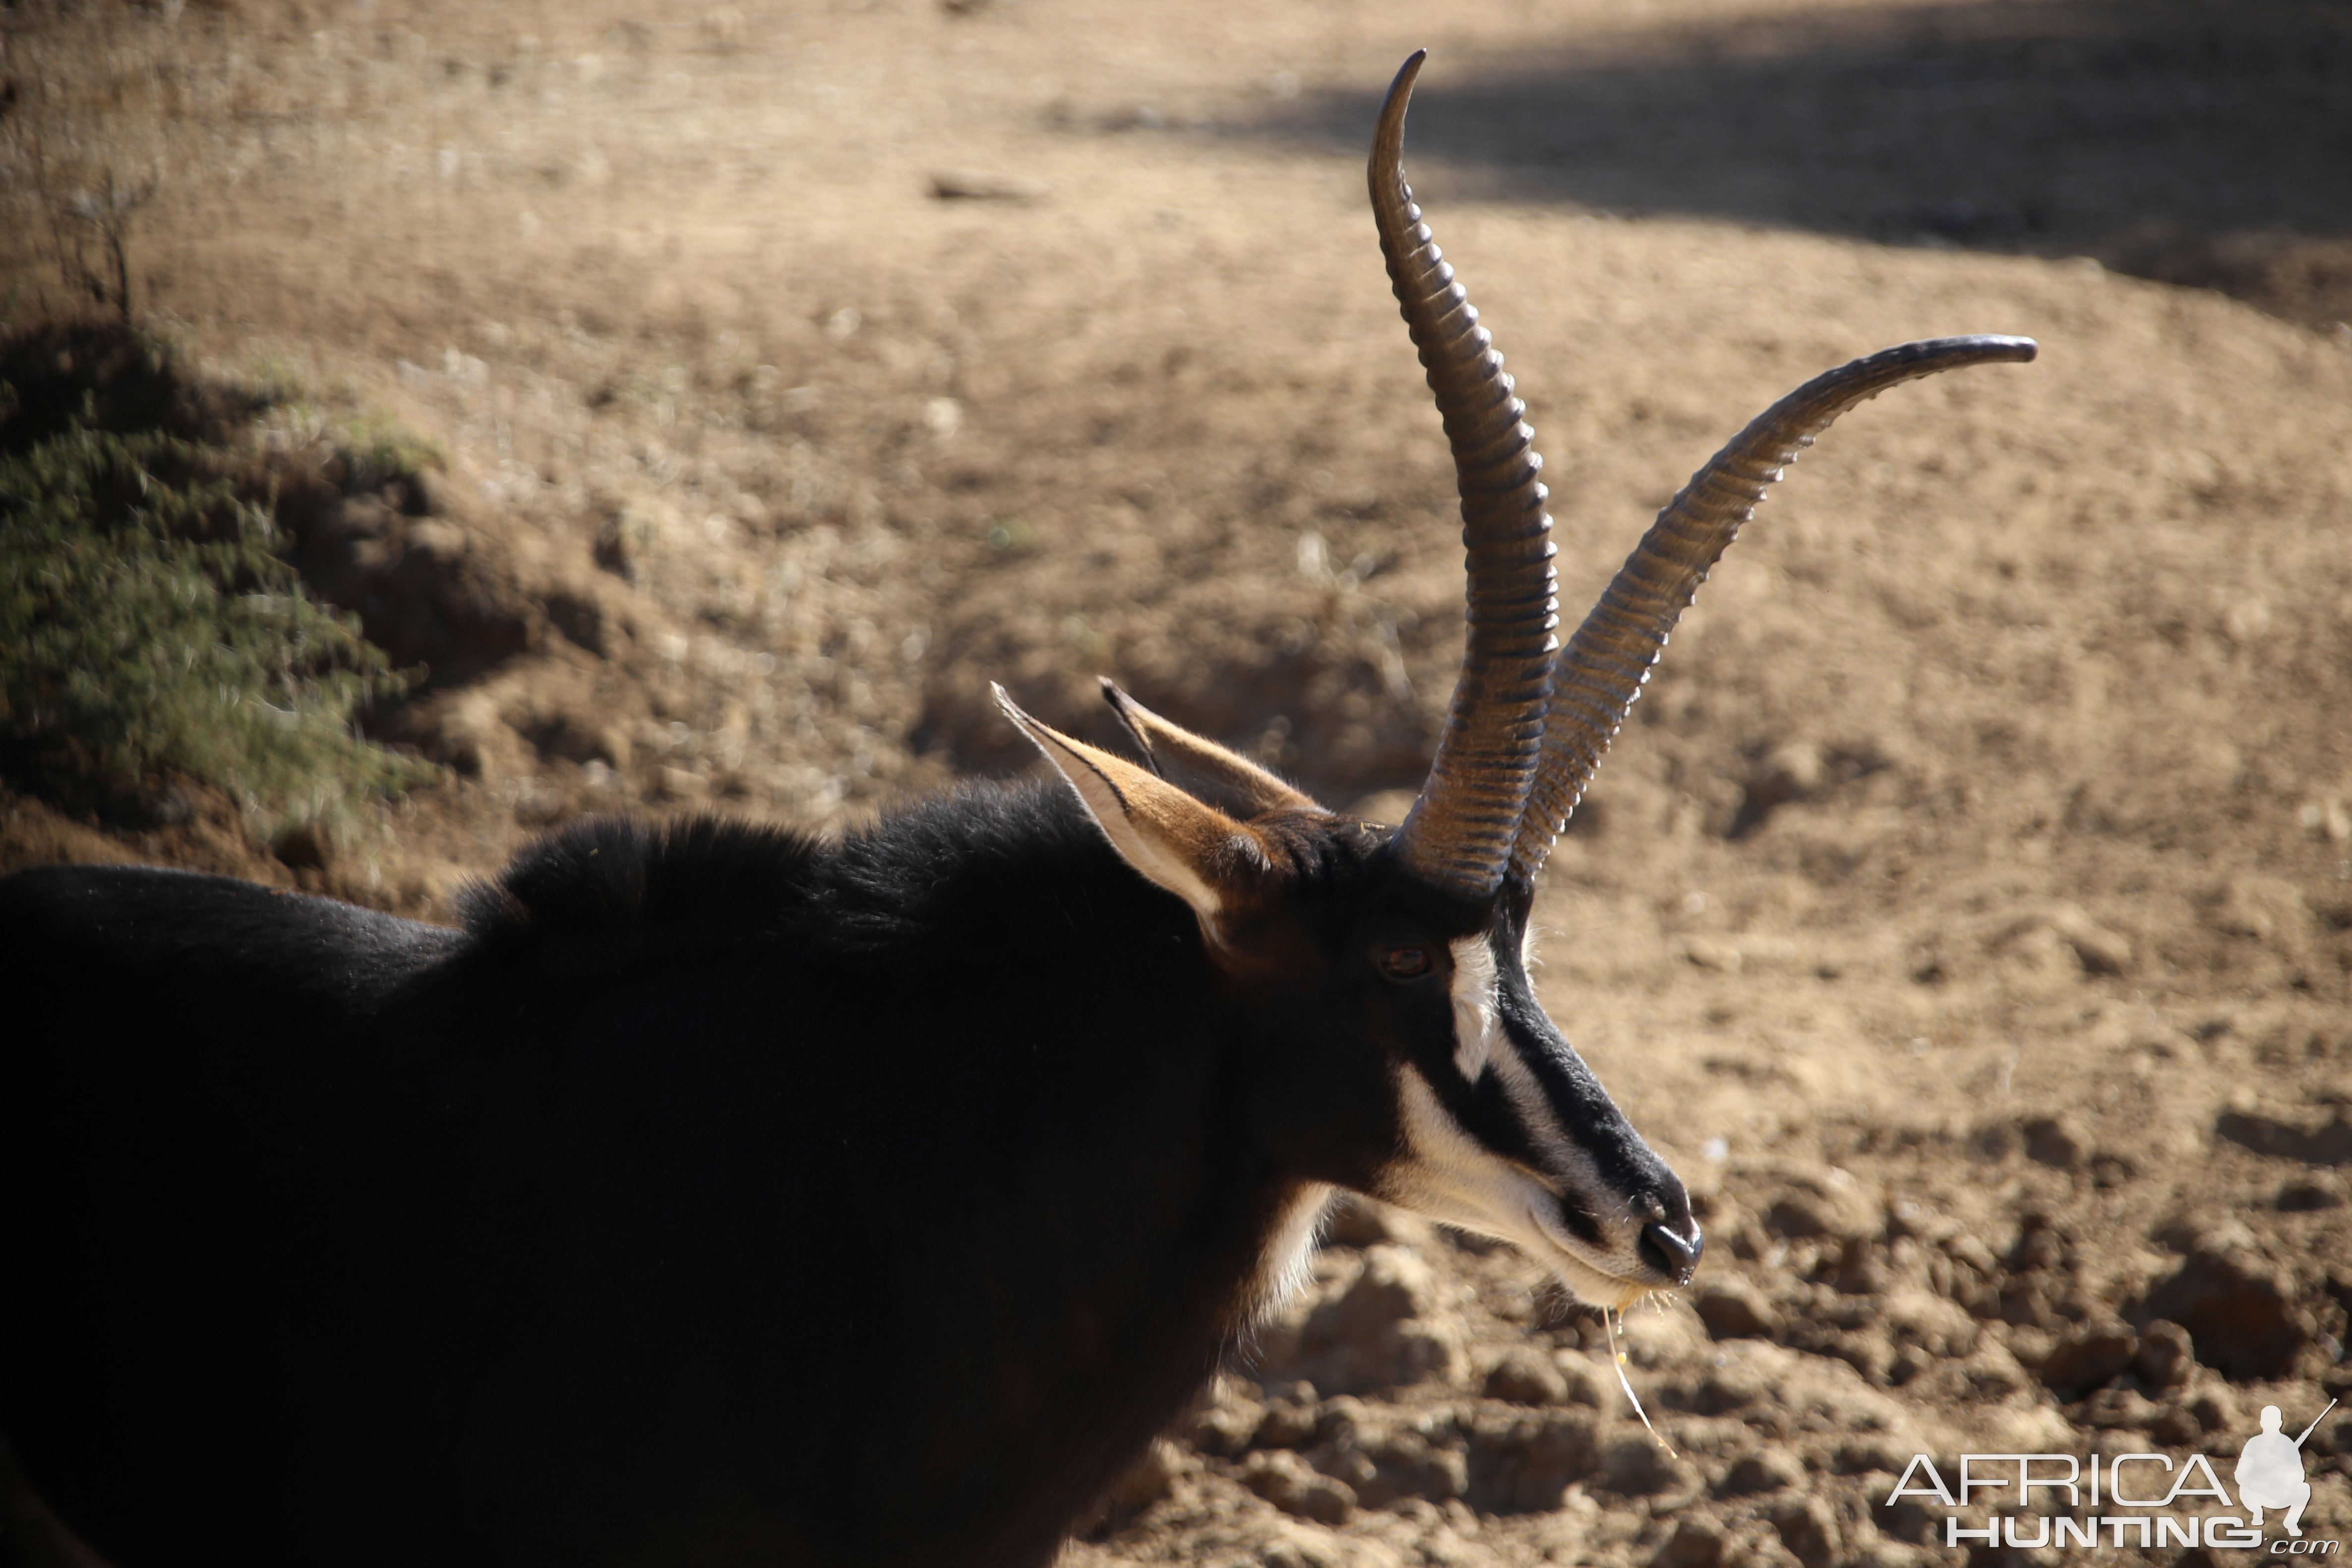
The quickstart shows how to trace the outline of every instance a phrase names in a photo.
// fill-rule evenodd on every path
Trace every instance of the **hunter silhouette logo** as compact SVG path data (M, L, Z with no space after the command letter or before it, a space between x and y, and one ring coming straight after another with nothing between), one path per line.
M1906 1497L1946 1507L1941 1544L1950 1547L1980 1542L1990 1548L2193 1547L2261 1551L2264 1510L2282 1511L2284 1536L2271 1543L2269 1552L2283 1555L2333 1555L2341 1546L2336 1541L2305 1541L2299 1522L2313 1491L2305 1471L2303 1447L2337 1402L2333 1399L2297 1437L2285 1436L2278 1406L2263 1407L2261 1430L2244 1443L2232 1477L2239 1494L2236 1502L2205 1455L2193 1453L2184 1460L2154 1451L2079 1457L2055 1453L1963 1454L1949 1483L1927 1455L1916 1455L1881 1506L1891 1508ZM1959 1510L1984 1509L1981 1524L1965 1523Z
M2246 1441L2234 1471L2242 1503L2249 1512L2249 1527L2260 1530L2264 1509L2286 1510L2282 1524L2291 1537L2301 1538L2300 1519L2312 1492L2305 1476L2303 1445L2336 1403L2334 1399L2298 1437L2289 1440L2281 1429L2282 1415L2278 1405L2265 1405L2261 1414L2262 1430Z

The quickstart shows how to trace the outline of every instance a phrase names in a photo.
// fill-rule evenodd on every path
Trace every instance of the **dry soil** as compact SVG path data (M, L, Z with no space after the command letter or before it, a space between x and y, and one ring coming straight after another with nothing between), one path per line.
M1360 150L1377 94L1411 47L1433 48L1408 151L1423 205L1518 374L1551 472L1566 601L1585 604L1681 478L1770 397L1843 358L1904 339L1980 330L2037 336L2042 360L1906 388L1849 416L1792 475L1709 584L1548 873L1540 983L1549 1010L1702 1196L1711 1244L1695 1289L1629 1314L1626 1370L1672 1453L1632 1418L1601 1328L1516 1256L1367 1210L1341 1222L1310 1287L1068 1553L1078 1563L1949 1563L1940 1510L1885 1501L1914 1452L2210 1453L2224 1476L2266 1402L2295 1430L2342 1393L2352 1259L2352 17L2332 5L1833 0L1116 5L1098 0L694 5L197 3L0 13L10 104L0 248L18 321L64 305L44 204L152 184L131 229L135 308L215 373L301 387L267 435L289 450L373 410L438 443L447 463L409 508L356 496L305 534L305 569L429 680L380 727L453 770L348 846L272 859L216 811L149 838L0 801L0 860L155 857L244 870L429 917L529 833L583 810L713 808L826 822L1025 758L984 697L999 679L1047 719L1097 734L1096 674L1291 773L1333 803L1387 812L1422 771L1458 657L1460 572L1444 449L1370 237ZM2312 1537L2352 1534L2352 1416L2340 1406L2310 1440ZM1977 1562L2221 1561L2175 1549L1983 1552Z

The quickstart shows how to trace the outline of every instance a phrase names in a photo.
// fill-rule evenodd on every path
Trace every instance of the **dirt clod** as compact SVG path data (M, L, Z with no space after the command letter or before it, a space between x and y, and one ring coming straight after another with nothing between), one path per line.
M1336 1392L1359 1392L1435 1379L1447 1382L1459 1375L1463 1356L1460 1334L1446 1308L1438 1278L1420 1253L1387 1244L1369 1247L1353 1279L1312 1308L1286 1347L1269 1348L1268 1365L1285 1375L1310 1380L1320 1389Z
M1355 1493L1346 1484L1317 1472L1299 1455L1285 1450L1252 1453L1242 1473L1250 1489L1285 1512L1327 1525L1335 1525L1344 1521L1356 1506Z
M2309 1315L2298 1306L2291 1276L2245 1248L2208 1243L2199 1246L2173 1273L2159 1280L2148 1292L2146 1307L2151 1314L2177 1322L2189 1331L2200 1362L2237 1379L2272 1378L2289 1373L2314 1333Z
M1724 1561L1726 1543L1722 1528L1708 1519L1687 1516L1676 1521L1671 1533L1652 1559L1653 1568L1716 1568Z
M1549 1358L1531 1350L1520 1349L1509 1352L1488 1372L1483 1386L1486 1397L1528 1405L1558 1405L1565 1400L1568 1394L1568 1381Z
M2112 1321L2088 1324L2063 1336L2041 1361L2037 1372L2042 1382L2063 1399L2071 1399L2110 1380L2130 1368L2139 1347L2137 1337L2123 1322Z
M2138 1375L2153 1388L2174 1388L2189 1381L2195 1367L2193 1342L2188 1331L2179 1324L2160 1319L2147 1323L2140 1331L2133 1365Z
M1741 1276L1726 1276L1708 1280L1698 1289L1693 1302L1708 1332L1717 1339L1772 1338L1779 1332L1780 1314L1754 1284Z
M1740 1497L1764 1493L1801 1484L1805 1477L1802 1464L1783 1449L1769 1449L1743 1456L1731 1466L1716 1489L1724 1497Z

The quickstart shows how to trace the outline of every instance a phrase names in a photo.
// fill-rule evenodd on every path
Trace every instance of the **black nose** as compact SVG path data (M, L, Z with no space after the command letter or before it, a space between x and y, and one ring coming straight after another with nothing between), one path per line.
M1664 1222L1653 1222L1643 1228L1637 1248L1644 1263L1679 1286L1689 1283L1704 1247L1703 1237L1695 1220L1685 1220L1687 1235L1671 1228Z

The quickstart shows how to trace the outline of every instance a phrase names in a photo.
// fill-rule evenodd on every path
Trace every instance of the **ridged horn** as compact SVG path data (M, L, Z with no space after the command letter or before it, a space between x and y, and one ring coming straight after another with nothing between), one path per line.
M1371 203L1393 289L1433 391L1454 457L1468 570L1465 658L1428 777L1394 842L1393 854L1417 877L1470 900L1489 902L1499 888L1537 771L1558 625L1551 544L1540 467L1512 379L1422 217L1402 170L1405 108L1426 51L1416 51L1399 70L1381 110L1367 170Z
M1697 587L1784 469L1842 414L1894 385L1943 371L1990 363L2032 361L2039 349L2032 339L1982 335L1917 342L1881 351L1817 376L1774 404L1705 464L1664 508L1572 637L1555 668L1539 768L1511 854L1512 876L1531 881L1563 828Z

